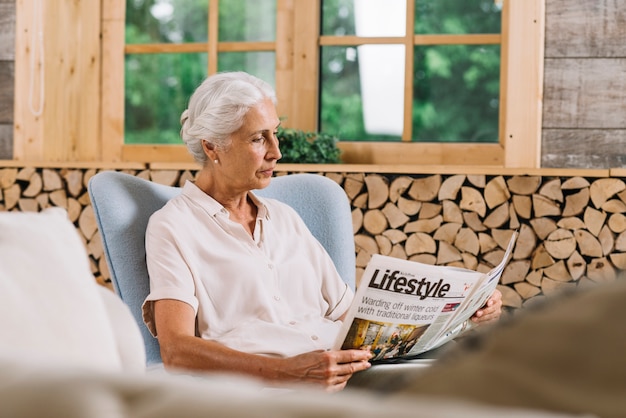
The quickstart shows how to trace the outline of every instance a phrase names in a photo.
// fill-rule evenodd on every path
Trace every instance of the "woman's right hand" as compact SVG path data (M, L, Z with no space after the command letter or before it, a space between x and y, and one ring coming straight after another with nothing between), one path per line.
M352 375L357 372L368 369L371 365L368 360L372 357L370 351L351 349L353 350L323 351L316 351L303 354L284 359L284 367L280 372L286 380L291 380L306 384L321 385L327 392L335 392L343 389Z

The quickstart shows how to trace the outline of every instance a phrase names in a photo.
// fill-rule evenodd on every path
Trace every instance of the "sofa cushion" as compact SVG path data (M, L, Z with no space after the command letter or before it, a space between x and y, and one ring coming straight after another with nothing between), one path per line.
M34 358L57 364L65 364L94 369L116 370L121 368L121 360L115 344L115 337L95 280L91 272L85 247L64 209L51 207L39 213L29 212L0 212L0 350L24 358Z
M33 417L94 418L124 417L161 418L177 417L194 418L220 417L237 418L349 418L378 418L382 417L409 418L583 418L579 415L564 415L518 408L501 408L456 400L452 398L443 401L417 396L399 400L387 398L363 391L345 391L331 395L319 390L306 387L301 390L275 391L264 389L258 381L237 376L219 375L186 376L173 374L141 374L88 372L5 360L0 351L0 415L4 417Z
M121 362L122 368L127 371L133 371L142 372L146 371L146 352L141 332L129 308L120 298L117 294L103 286L96 286L104 303L106 310L115 338L115 343Z

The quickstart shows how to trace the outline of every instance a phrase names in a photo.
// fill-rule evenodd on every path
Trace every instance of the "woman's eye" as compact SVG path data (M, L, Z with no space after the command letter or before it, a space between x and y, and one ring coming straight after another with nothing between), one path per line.
M265 141L265 137L261 136L262 137L257 137L253 139L253 142L259 143L260 141L261 143Z

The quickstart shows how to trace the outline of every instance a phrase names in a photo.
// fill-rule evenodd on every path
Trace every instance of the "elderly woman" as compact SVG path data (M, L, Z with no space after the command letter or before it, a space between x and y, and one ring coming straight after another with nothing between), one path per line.
M243 373L275 384L316 383L331 391L342 390L353 374L369 368L370 352L359 350L330 350L354 294L338 274L330 257L312 235L292 208L275 200L258 197L251 191L269 186L277 161L281 158L276 131L280 124L276 111L274 90L266 83L244 72L218 73L206 79L192 95L188 108L181 116L181 135L190 152L202 167L195 181L186 183L180 195L169 202L150 219L146 235L147 264L151 280L151 291L144 305L144 319L152 333L158 337L165 366L169 368L208 371ZM501 302L498 292L473 318L480 323L499 318Z

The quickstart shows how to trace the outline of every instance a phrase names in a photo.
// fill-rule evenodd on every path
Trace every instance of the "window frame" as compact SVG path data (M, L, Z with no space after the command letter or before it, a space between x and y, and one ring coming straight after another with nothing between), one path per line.
M217 72L217 53L225 51L244 51L273 50L276 54L276 90L278 98L278 114L285 118L284 126L311 131L317 131L320 46L369 43L398 43L398 38L370 38L319 36L320 0L295 1L277 0L276 42L217 42L218 20L218 0L209 0L209 39L207 43L164 45L125 45L125 0L102 0L102 79L101 134L103 159L108 161L159 162L190 162L191 158L183 145L124 145L124 57L126 52L209 52L208 75ZM444 42L501 43L500 134L498 144L437 143L396 142L374 142L340 141L343 162L347 164L476 165L535 168L540 167L542 98L545 20L545 0L504 0L502 12L502 33L498 35L416 35L410 32L401 40L406 46L406 66L413 66L413 46ZM407 0L407 27L413 28L414 14L414 1ZM405 84L410 91L413 82L410 71L405 71ZM410 118L405 117L405 135L410 135ZM405 114L410 108L411 94L405 96Z

